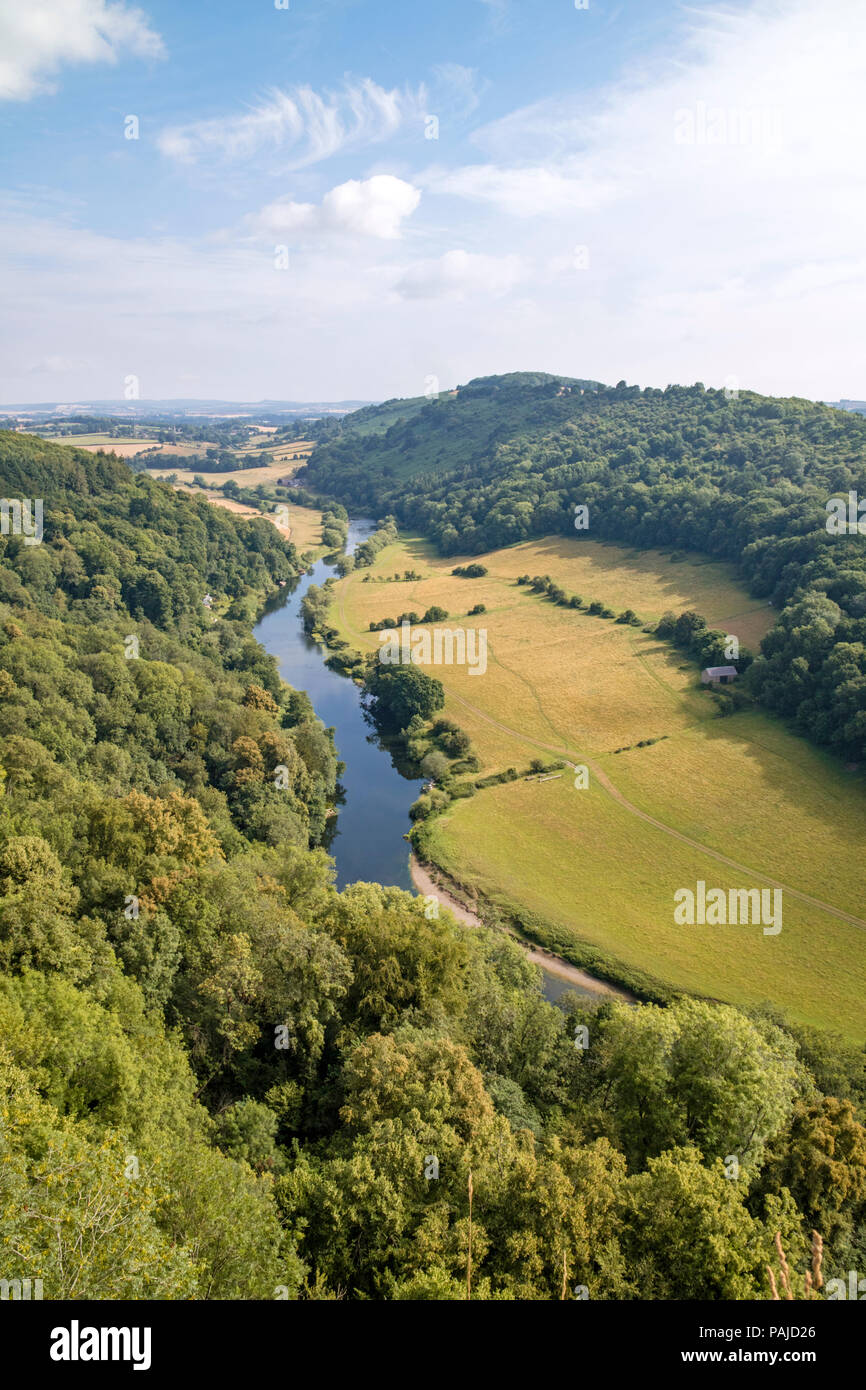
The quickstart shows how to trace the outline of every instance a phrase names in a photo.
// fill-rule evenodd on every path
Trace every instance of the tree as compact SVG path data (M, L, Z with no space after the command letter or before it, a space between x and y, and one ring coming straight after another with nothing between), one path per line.
M449 759L441 752L434 748L423 757L421 767L424 775L434 781L441 780L449 772Z
M741 1165L757 1166L767 1140L783 1129L803 1078L792 1039L770 1023L753 1023L730 1007L686 999L664 1009L649 1005L636 1012L616 1003L603 1027L600 1058L602 1074L619 1127L622 1145L633 1166L642 1167L649 1158L674 1145L696 1144L707 1159L733 1155Z
M631 1277L633 1297L644 1299L754 1299L765 1295L766 1265L772 1256L774 1229L782 1228L792 1265L801 1258L803 1246L790 1205L765 1223L751 1216L742 1204L736 1183L727 1179L719 1165L711 1170L702 1164L699 1150L688 1147L671 1149L650 1160L646 1170L629 1178L624 1193L620 1239L624 1260Z
M798 1103L788 1125L770 1145L766 1163L755 1185L756 1192L763 1194L790 1191L804 1217L807 1228L817 1228L826 1240L832 1242L839 1231L849 1229L853 1217L862 1215L866 1202L866 1129L855 1120L850 1102L824 1096L816 1101Z
M444 705L444 688L439 680L431 677L414 665L387 666L376 662L368 673L366 684L368 692L375 697L377 718L384 724L395 729L404 730L415 715L428 720L435 711Z

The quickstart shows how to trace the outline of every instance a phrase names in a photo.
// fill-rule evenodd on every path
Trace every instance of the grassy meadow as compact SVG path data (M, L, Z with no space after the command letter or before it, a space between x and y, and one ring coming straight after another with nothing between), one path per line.
M202 477L209 488L218 488L233 478L241 488L254 487L260 484L275 484L282 478L290 475L302 466L313 446L306 442L268 449L273 461L269 464L226 471L211 471L204 468L196 468L193 475ZM168 465L155 467L148 467L147 471L154 477L163 478L177 472L177 468ZM238 457L250 454L258 455L262 446L258 445L251 449L239 451ZM297 460L293 458L293 454L301 454Z
M866 1038L866 910L860 855L866 834L865 781L755 709L720 718L693 662L642 630L559 607L514 582L519 574L548 574L568 592L619 610L630 607L646 622L689 607L754 649L774 619L772 608L749 597L729 567L696 556L644 551L557 536L474 557L490 571L475 581L450 575L459 558L441 559L417 536L380 551L373 569L355 572L340 583L331 619L353 646L372 651L379 643L368 622L437 604L449 612L448 626L482 626L488 633L488 667L484 676L453 665L430 668L447 690L445 712L470 734L484 775L554 754L590 767L589 788L576 789L572 773L547 781L519 781L481 790L427 825L429 853L459 883L523 917L535 934L579 963L590 963L593 950L670 986L745 1005L770 1000L792 1017ZM783 930L765 937L760 926L684 927L673 924L674 892L699 880L723 889L783 885ZM408 568L423 574L421 581L375 582ZM468 619L468 609L485 603L487 613Z

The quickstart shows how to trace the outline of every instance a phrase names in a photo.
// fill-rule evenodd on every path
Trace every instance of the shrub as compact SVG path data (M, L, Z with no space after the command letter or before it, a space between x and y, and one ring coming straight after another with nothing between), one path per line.
M450 771L449 761L443 752L433 748L422 760L421 767L424 774L432 780L438 781Z
M472 563L463 567L457 567L451 571L452 575L468 578L484 577L488 572L486 567L477 563Z

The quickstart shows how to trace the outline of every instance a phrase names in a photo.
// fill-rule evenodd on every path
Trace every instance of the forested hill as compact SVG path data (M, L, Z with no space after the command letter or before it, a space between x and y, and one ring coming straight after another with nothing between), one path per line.
M574 503L587 501L587 491L616 490L617 499L640 510L625 520L643 542L685 542L679 533L689 518L673 505L690 498L702 522L711 521L707 507L718 507L717 525L707 525L704 538L733 558L766 527L768 518L799 502L805 518L824 525L827 494L863 484L866 477L866 419L802 399L772 399L745 390L729 400L724 392L696 386L647 389L526 373L476 379L433 400L393 401L346 416L339 436L315 450L304 473L313 484L361 505L397 511L428 529L446 553L501 545L553 530L572 530ZM739 524L733 537L727 527L733 511ZM654 502L671 504L667 519ZM749 508L761 498L750 525Z
M339 437L315 450L303 475L307 484L361 510L388 513L431 536L445 554L472 554L552 531L638 545L687 547L737 564L754 594L771 600L782 613L749 675L750 687L770 709L796 718L803 730L848 758L866 757L866 538L858 534L828 534L826 503L833 494L866 496L866 418L800 399L771 399L744 390L731 397L701 385L642 390L620 383L616 388L527 374L477 379L377 433L370 432L371 411L365 412L365 433L353 431L349 415ZM589 508L589 530L574 532L574 508L581 503Z
M404 399L396 398L358 410L346 417L342 424L354 434L382 436L396 426L386 445L394 456L391 462L399 470L414 471L423 464L422 431L404 427L416 424L416 417L433 404L453 402L459 397L461 438L455 452L449 448L449 460L465 462L472 458L478 447L494 438L499 427L499 412L508 409L508 430L530 427L549 414L552 400L567 401L571 394L604 389L601 383L541 373L515 373L498 377L478 378L458 390ZM442 461L441 438L433 443L427 463L435 465ZM424 424L438 424L439 419L424 415ZM411 457L404 446L408 443L413 445ZM466 407L471 401L471 421Z
M24 434L0 431L0 489L4 498L43 502L44 544L29 544L11 534L5 539L6 565L14 557L16 574L45 612L96 617L127 608L132 614L159 625L178 621L186 634L211 626L202 602L206 594L221 595L233 604L232 618L249 618L265 593L301 570L294 550L264 518L248 526L229 513L175 492L169 487L142 474L133 475L126 463L112 454L93 454ZM13 602L19 591L15 577L4 569L2 599Z
M275 662L252 638L248 614L273 583L297 570L296 556L267 522L244 522L103 459L19 436L0 435L0 486L7 499L44 499L44 537L30 546L23 535L0 535L0 1243L3 1280L41 1279L44 1299L466 1298L471 1203L473 1299L561 1299L565 1276L580 1298L766 1298L776 1233L781 1231L796 1296L803 1296L813 1227L824 1235L824 1277L842 1277L863 1260L866 1209L863 1050L768 1017L693 999L641 1007L545 1003L537 970L504 934L468 929L402 890L359 883L337 894L320 841L338 770L332 743L303 696L279 681ZM722 1169L735 1153L739 1181Z

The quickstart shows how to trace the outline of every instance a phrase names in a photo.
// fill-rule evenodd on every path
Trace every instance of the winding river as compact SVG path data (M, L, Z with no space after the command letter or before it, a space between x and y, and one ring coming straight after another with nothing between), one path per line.
M326 652L302 629L301 602L311 584L321 585L337 571L320 559L289 594L273 600L255 628L255 637L277 658L282 677L296 688L307 692L318 716L334 730L338 755L347 767L340 780L344 796L327 848L335 860L339 888L360 879L412 890L408 845L403 837L411 827L408 811L425 780L404 778L380 742L365 713L360 690L352 680L325 665ZM348 553L375 528L366 518L349 522Z
M360 689L352 680L325 666L325 651L302 629L301 602L311 584L321 585L337 571L320 559L292 590L283 591L268 604L254 631L257 638L277 659L282 677L296 689L307 691L317 714L328 727L333 727L338 755L347 766L341 778L342 797L325 847L335 860L338 888L361 879L418 892L410 871L409 847L404 837L410 828L409 809L426 779L406 777L381 743L363 708ZM567 988L589 995L614 992L571 965L529 951L543 972L545 997L554 1002ZM349 554L374 528L374 522L361 518L350 521L347 548ZM436 890L436 896L465 920L472 920L472 915L452 902L447 894ZM427 882L422 891L435 891L435 885Z

